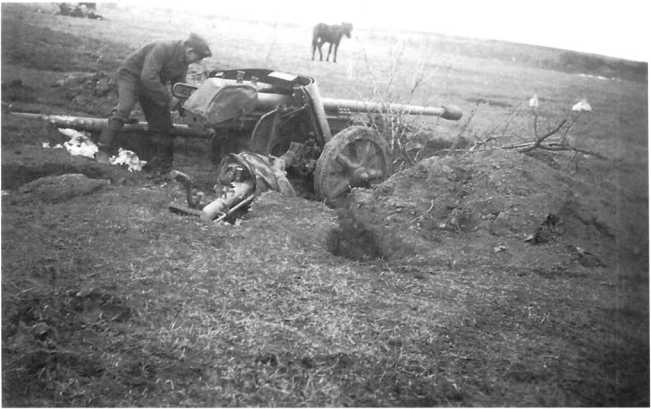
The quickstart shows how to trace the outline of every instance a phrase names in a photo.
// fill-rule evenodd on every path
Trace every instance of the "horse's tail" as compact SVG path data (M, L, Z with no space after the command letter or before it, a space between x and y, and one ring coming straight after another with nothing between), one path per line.
M318 23L313 29L312 44L313 48L317 46L319 37L321 36L322 28L323 23Z

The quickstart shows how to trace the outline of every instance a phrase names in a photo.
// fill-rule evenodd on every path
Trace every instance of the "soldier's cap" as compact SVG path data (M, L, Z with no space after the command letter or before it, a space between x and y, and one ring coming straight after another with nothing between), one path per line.
M207 42L201 37L195 33L191 33L187 40L185 40L185 44L196 52L202 58L210 57L212 54Z

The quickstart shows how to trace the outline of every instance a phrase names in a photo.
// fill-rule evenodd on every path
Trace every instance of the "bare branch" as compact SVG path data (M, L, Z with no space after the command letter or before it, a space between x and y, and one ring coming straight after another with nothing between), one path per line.
M479 103L477 103L468 116L468 117L464 124L457 135L457 138L461 137L465 132L476 113L479 109Z
M530 146L519 150L521 152L528 152L540 146L543 141L550 136L556 133L567 123L567 119L563 119L555 128L540 137L537 137L533 144L533 145Z
M600 159L607 160L607 157L599 153L579 148L569 147L556 146L552 146L540 145L539 148L544 150L553 151L570 151L583 154L590 155L596 157Z

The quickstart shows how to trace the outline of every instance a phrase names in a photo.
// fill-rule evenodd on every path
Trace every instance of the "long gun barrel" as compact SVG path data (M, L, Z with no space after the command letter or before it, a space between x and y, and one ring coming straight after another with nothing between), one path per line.
M400 114L434 116L439 116L448 120L459 120L463 114L460 108L452 105L444 105L440 107L436 107L391 103L378 103L366 101L321 97L318 98L326 113L332 115L355 113L365 113ZM274 108L279 105L291 103L291 97L286 94L277 94L269 91L269 86L265 86L257 85L258 92L256 108L261 111L267 111ZM176 96L187 98L198 88L190 84L180 83L176 83L173 90ZM238 84L238 82L233 80L221 80L221 83L232 84ZM316 86L312 86L312 97L317 93ZM311 86L305 86L306 89Z
M11 112L11 115L27 119L35 119L48 122L59 128L70 128L93 132L99 132L107 126L108 119L91 117L81 117L62 115L49 115L33 113L19 112ZM173 124L171 133L176 136L190 137L210 138L209 134L203 133L184 124ZM152 132L149 128L147 123L142 121L134 123L126 123L123 128L123 131L130 132L147 133Z
M454 105L435 107L390 103L379 103L347 99L327 98L319 98L315 103L321 107L328 121L332 121L332 126L343 118L353 113L375 113L393 115L405 114L410 115L438 116L450 120L459 120L462 116L462 111ZM101 132L107 125L108 119L93 117L82 117L63 115L51 115L23 112L8 111L11 115L27 119L35 119L45 121L59 128L71 128L79 130L94 132ZM258 120L260 113L291 102L291 97L287 95L263 92L259 92L256 109L258 113L253 113L241 119L241 124L248 123L252 128ZM176 136L202 138L211 138L211 132L185 124L173 123L171 133ZM141 122L126 123L122 130L126 132L151 133L147 122ZM196 87L185 84L176 84L184 86L189 95ZM222 124L216 124L215 128L227 128L232 125L229 121Z
M462 111L456 106L451 106L432 107L392 103L378 103L346 99L324 98L321 99L326 113L340 113L341 111L355 113L370 113L375 112L379 113L416 115L437 116L450 120L459 120L462 116Z

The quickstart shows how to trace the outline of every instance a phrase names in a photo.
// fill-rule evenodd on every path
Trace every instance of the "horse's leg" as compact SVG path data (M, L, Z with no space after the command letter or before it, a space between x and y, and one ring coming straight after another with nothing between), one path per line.
M336 63L337 55L337 54L339 43L335 43L334 46L334 52L333 59L333 63Z
M314 62L316 49L317 48L317 44L316 39L313 39L312 44L312 59Z
M328 55L327 56L326 61L330 61L329 60L333 47L333 43L329 43Z

